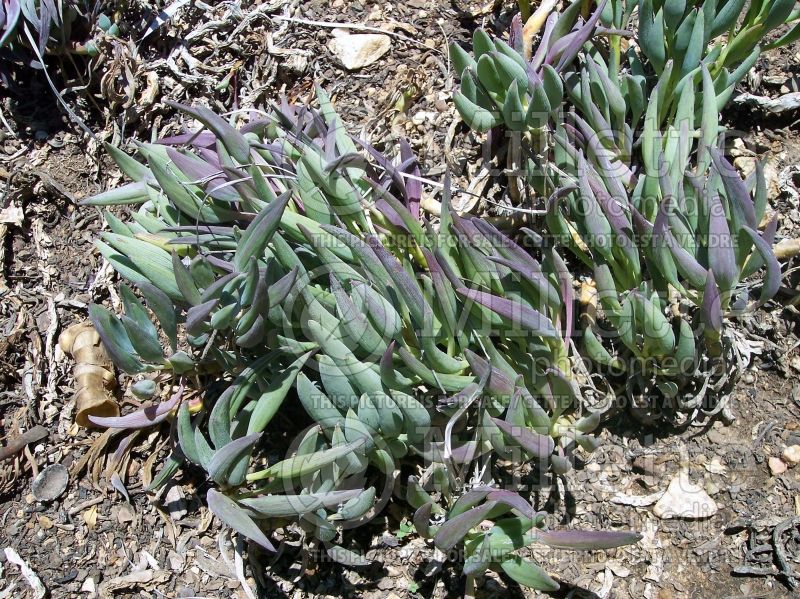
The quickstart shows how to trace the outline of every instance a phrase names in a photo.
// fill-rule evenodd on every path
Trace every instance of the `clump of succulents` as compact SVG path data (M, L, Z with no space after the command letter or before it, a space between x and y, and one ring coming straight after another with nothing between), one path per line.
M42 68L42 59L49 54L95 54L97 50L95 43L89 39L95 24L109 34L117 33L117 26L105 15L99 12L100 3L92 0L68 0L64 1L44 0L1 0L0 5L0 65L6 61L22 63L37 68Z
M213 514L267 550L274 550L267 531L289 518L300 526L311 549L324 549L332 559L356 566L366 560L342 545L342 530L373 518L397 487L414 510L415 529L446 552L463 543L468 584L490 567L504 572L522 584L551 591L559 586L543 569L514 553L532 542L568 549L610 548L635 541L639 536L626 532L549 531L524 495L495 485L504 475L498 456L517 467L531 462L544 474L565 472L575 451L593 451L603 410L590 407L573 372L575 356L569 342L574 319L571 277L556 249L544 249L541 262L483 219L456 214L446 192L438 224L422 219L417 165L407 145L401 143L399 163L348 135L324 93L319 89L320 111L283 104L236 127L204 107L175 106L204 128L137 148L141 163L109 145L108 150L132 182L92 198L87 204L138 206L126 222L106 213L109 229L96 246L118 273L140 292L120 286L125 313L119 318L98 304L89 313L117 367L141 379L135 390L154 395L153 374L178 386L178 392L148 408L117 418L94 418L96 425L137 428L168 420L176 438L172 454L151 487L159 487L180 468L200 467L214 484L206 496ZM276 448L270 422L293 405L306 411L309 424L285 453L285 438ZM189 384L207 389L201 404L183 401L182 389Z
M547 16L535 51L525 27L516 20L507 44L477 29L473 39L473 57L456 45L451 46L452 62L461 75L461 90L453 100L466 123L479 131L502 127L518 136L526 183L545 205L547 227L557 246L565 246L593 274L583 326L582 351L598 368L622 374L619 385L636 407L714 413L722 410L739 366L735 348L724 326L724 316L739 313L748 303L737 287L764 265L767 273L757 305L767 301L777 291L781 272L771 248L777 221L765 223L766 189L761 168L745 182L716 147L722 141L719 115L736 85L758 58L762 38L777 27L799 19L792 3L753 2L743 15L743 2L663 3L602 0L584 21L579 1ZM542 101L549 89L567 98L556 109ZM797 25L769 47L791 42L799 34ZM627 27L635 10L640 27L633 43Z

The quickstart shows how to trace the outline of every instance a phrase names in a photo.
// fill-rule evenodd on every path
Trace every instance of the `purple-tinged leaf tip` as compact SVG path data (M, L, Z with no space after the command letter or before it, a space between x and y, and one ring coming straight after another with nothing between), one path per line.
M161 422L167 418L169 414L179 403L182 397L184 388L182 383L178 390L168 400L156 405L148 407L120 417L108 417L88 416L89 421L98 426L111 428L132 429L145 428Z

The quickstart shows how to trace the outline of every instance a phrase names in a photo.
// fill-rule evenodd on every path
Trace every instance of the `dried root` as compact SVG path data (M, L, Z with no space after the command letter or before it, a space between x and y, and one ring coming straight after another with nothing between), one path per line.
M86 427L93 426L88 416L99 416L104 417L119 416L119 408L112 392L117 384L112 362L103 345L98 334L91 323L87 321L70 327L60 334L59 343L62 350L73 357L75 361L73 371L76 387L75 397L76 407L76 415L75 420L78 425Z

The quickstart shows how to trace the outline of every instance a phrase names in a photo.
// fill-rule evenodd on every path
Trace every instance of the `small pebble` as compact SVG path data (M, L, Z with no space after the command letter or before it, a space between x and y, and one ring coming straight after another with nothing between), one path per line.
M785 448L782 454L783 460L790 465L795 465L800 463L800 445L792 445Z
M786 463L779 458L774 456L769 458L768 463L769 468L773 476L776 476L784 473L787 469Z

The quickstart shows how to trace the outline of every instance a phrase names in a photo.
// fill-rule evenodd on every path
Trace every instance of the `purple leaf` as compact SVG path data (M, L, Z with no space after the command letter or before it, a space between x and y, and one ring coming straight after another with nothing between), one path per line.
M509 32L509 45L522 55L523 52L523 28L522 17L520 13L516 13L512 19L512 20Z
M514 382L501 370L493 366L488 362L469 349L464 349L464 355L467 360L474 375L481 381L478 385L478 390L484 386L487 392L493 395L504 397L510 397L514 390ZM465 394L470 387L469 385L459 394Z
M471 489L460 496L449 511L448 516L451 519L473 508L484 501L489 494L495 489L489 486L480 486Z
M261 437L261 433L255 433L234 440L215 451L207 469L211 479L222 484L227 478L227 476L244 453L250 450L258 441Z
M668 226L667 199L662 204L655 221L652 231L653 242L657 247L666 247L670 252L681 274L690 282L692 287L699 288L705 285L706 269L686 250L678 243Z
M148 407L126 415L118 417L110 417L88 416L89 421L98 426L111 428L134 429L148 427L161 422L167 418L170 413L179 403L183 395L184 386L181 384L178 390L167 400L157 405Z
M450 457L453 462L457 464L467 464L473 461L478 454L479 456L479 447L477 442L473 440L474 441L469 441L461 445L450 448ZM484 453L482 450L480 453Z
M469 510L444 523L434 537L434 544L442 551L448 551L457 545L470 531L481 523L495 506L495 502L488 502L480 506Z
M5 0L5 22L3 26L4 33L0 37L0 46L1 48L10 37L14 31L18 22L21 11L19 0Z
M552 548L571 550L592 550L609 549L631 544L638 542L642 538L641 534L630 532L596 531L585 531L569 530L567 531L536 531L534 535L536 540Z
M747 225L753 229L757 228L757 224L754 204L745 184L734 167L728 162L717 148L710 147L709 151L714 165L720 175L730 203L731 208L737 215L740 222Z
M544 30L540 39L538 48L531 58L530 65L533 69L538 70L541 68L546 58L548 50L550 46L550 40L555 26L559 18L559 14L554 11L548 17L545 23Z
M417 219L419 215L418 204L418 200L415 202L417 207L415 212L412 208L412 203L409 191L408 185L403 175L403 171L395 166L389 158L361 139L354 138L356 142L366 149L367 151L384 170L397 190L399 191L406 206L412 209L412 213ZM401 142L401 161L406 161L408 154L403 157L403 147ZM415 172L411 174L419 174L418 167ZM419 191L421 197L421 185ZM418 181L415 184L420 185ZM383 187L388 187L388 184ZM416 194L416 189L413 188Z
M699 310L699 316L702 323L711 330L719 334L722 330L723 320L721 295L716 283L713 271L709 270L707 276L706 284L701 304Z
M499 489L491 492L488 496L488 500L503 504L518 511L524 517L533 519L536 513L531 504L517 493L509 490Z
M405 193L407 206L414 217L419 220L420 214L420 202L422 195L422 184L418 179L405 177ZM414 177L420 177L420 173L419 164L410 146L406 140L402 138L399 140L400 146L400 155L403 162L401 166L403 172Z
M239 195L233 187L229 185L220 168L198 158L187 155L168 146L167 153L169 158L175 165L188 179L201 185L212 198L227 202L235 202L241 199Z
M733 241L723 206L719 197L712 193L708 203L709 211L708 254L709 265L720 288L724 292L731 291L736 284L738 276L738 271Z
M402 219L383 197L379 197L374 203L375 209L379 211L392 225L406 232L407 230Z
M507 422L498 418L492 418L493 422L507 435L516 442L526 451L535 457L544 460L548 458L553 452L555 445L553 439L548 435L541 435L525 427L511 425Z
M324 172L329 173L340 169L355 168L365 170L368 164L367 160L360 154L355 153L349 153L340 156L329 162L324 167Z
M275 306L281 303L289 294L295 286L298 270L298 266L294 266L291 271L290 271L270 286L268 292L268 306Z
M541 268L539 264L528 252L509 237L498 230L495 226L481 218L474 217L469 220L474 226L486 239L490 241L496 251L500 253L506 260L518 263L526 268L536 270L541 272Z
M423 296L418 284L414 281L396 257L389 252L382 244L378 238L372 235L367 235L366 240L369 246L377 256L384 268L389 274L401 298L406 304L415 325L420 328L425 327L424 316L427 307Z
M207 493L207 501L209 510L223 522L240 534L252 540L271 552L276 551L273 545L246 511L234 501L214 489L209 489Z
M591 154L595 159L600 171L614 198L618 201L625 201L628 195L623 184L629 184L633 175L630 169L617 158L612 162L609 156L616 157L620 155L620 151L615 152L604 147L599 138L598 133L593 130L584 119L577 114L572 112L568 115L576 122L588 144Z
M595 11L591 16L586 23L573 33L563 38L570 40L563 52L555 69L560 72L574 60L581 48L590 38L608 0L602 0L598 5ZM548 60L549 64L553 61Z
M432 272L438 269L438 272L442 273L452 286L456 288L462 287L463 283L453 270L444 253L439 249L435 249L433 255L433 260L430 259L429 255L425 249L422 249L428 263L429 268Z
M446 462L448 459L455 464L466 464L471 462L479 455L486 452L483 448L479 447L477 441L471 440L460 445L450 447L450 451L449 458L445 458L445 446L444 442L431 442L426 444L425 449L422 454L426 460L437 462Z
M489 256L488 259L501 265L506 267L520 275L535 287L542 301L547 304L551 304L554 302L560 302L560 297L558 293L544 274L540 267L536 269L532 268L527 264L522 263L518 261L496 256Z
M461 287L456 289L457 293L483 306L527 330L543 338L558 338L559 334L549 319L536 310L518 302L479 291Z
M416 510L413 517L413 523L417 532L421 537L426 539L430 538L430 520L432 513L433 504L429 502L425 503Z
M210 265L228 273L225 277L219 279L214 283L220 283L219 287L223 287L235 274L235 268L231 262L213 255L207 255L206 259L209 264ZM207 293L211 290L214 285L213 283L212 285L204 291Z
M617 236L615 243L625 250L631 250L633 245L629 236L632 231L631 224L629 219L625 212L626 208L618 199L612 197L602 183L593 167L590 166L587 179L589 186L593 193L604 214ZM623 198L623 202L627 202L626 196L616 196Z
M215 298L191 307L187 312L185 325L187 333L191 335L196 335L202 332L201 325L205 323L213 310L220 301Z
M750 237L757 251L766 265L767 272L767 276L762 288L759 303L763 303L775 296L780 288L781 282L781 267L770 244L760 235L748 226L743 226L742 231Z
M558 253L555 248L551 248L551 256L559 282L562 300L565 310L565 336L568 340L573 334L574 306L574 294L571 275L566 264Z
M223 118L206 107L198 105L191 107L167 100L167 104L186 113L202 123L220 140L233 158L243 165L249 163L250 157L250 145L246 138Z

